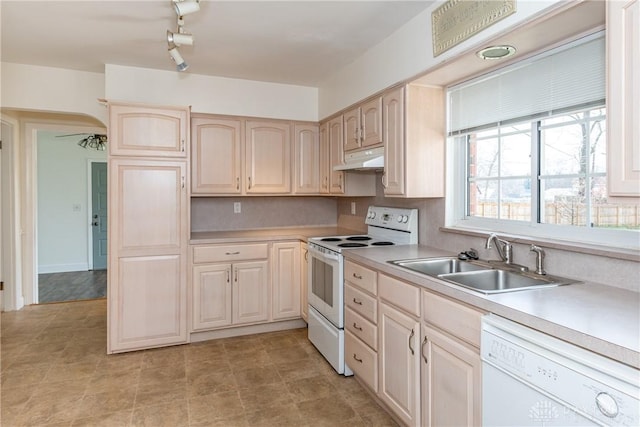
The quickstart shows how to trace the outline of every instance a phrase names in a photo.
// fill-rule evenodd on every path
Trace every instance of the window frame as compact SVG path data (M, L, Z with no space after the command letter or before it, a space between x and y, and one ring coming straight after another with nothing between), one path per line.
M447 156L448 160L447 177L447 197L445 225L450 228L486 232L495 232L524 237L565 241L573 243L602 245L607 247L631 249L637 250L640 246L640 233L636 230L610 229L593 227L551 224L541 222L540 191L540 179L550 176L540 174L541 168L540 163L542 120L569 114L567 111L553 116L533 118L518 123L523 124L527 122L531 123L531 221L526 221L469 216L469 208L468 181L469 177L468 160L468 135L454 135L447 138ZM576 109L577 113L605 107L605 104L584 109ZM587 177L602 176L601 172L597 173L587 170ZM500 180L499 174L496 179Z

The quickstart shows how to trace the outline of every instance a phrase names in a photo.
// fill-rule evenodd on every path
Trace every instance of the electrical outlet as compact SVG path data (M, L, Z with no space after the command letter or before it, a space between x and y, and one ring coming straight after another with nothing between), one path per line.
M351 202L351 215L356 215L356 202Z
M241 213L241 202L234 202L234 206L233 204L234 209L234 213Z

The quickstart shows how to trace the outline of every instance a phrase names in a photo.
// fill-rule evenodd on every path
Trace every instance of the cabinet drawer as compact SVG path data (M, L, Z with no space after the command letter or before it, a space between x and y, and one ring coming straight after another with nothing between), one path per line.
M360 290L346 283L344 292L345 294L345 305L375 324L377 323L377 300Z
M483 313L479 311L462 304L429 292L423 291L423 317L425 321L443 330L448 332L452 335L477 347L481 346L480 345L481 317Z
M379 283L379 295L388 302L404 310L408 313L418 317L420 316L420 289L417 287L381 274L378 279Z
M349 261L345 261L344 270L344 279L354 285L374 295L377 295L377 273L374 271Z
M345 331L345 361L354 373L356 375L376 393L378 389L378 380L377 353L370 348L348 331Z
M228 245L193 246L193 264L215 262L223 262L240 260L261 259L266 259L268 255L268 244Z
M372 349L377 350L377 327L354 311L347 307L345 311L345 329L353 333L357 337L371 347Z

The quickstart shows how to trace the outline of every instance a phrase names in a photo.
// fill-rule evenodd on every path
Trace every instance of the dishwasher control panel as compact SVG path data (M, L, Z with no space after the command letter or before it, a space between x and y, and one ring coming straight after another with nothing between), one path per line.
M481 355L483 362L507 374L515 381L524 383L546 395L551 396L565 407L597 422L617 426L640 426L640 387L637 379L640 374L637 370L550 336L494 315L484 317L481 339Z

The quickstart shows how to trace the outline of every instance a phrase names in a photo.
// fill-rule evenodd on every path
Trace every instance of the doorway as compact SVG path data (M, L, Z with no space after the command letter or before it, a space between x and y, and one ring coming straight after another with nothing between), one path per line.
M102 298L106 296L106 255L107 193L106 152L88 148L79 143L86 135L55 131L39 131L36 140L37 204L37 302L44 303Z

